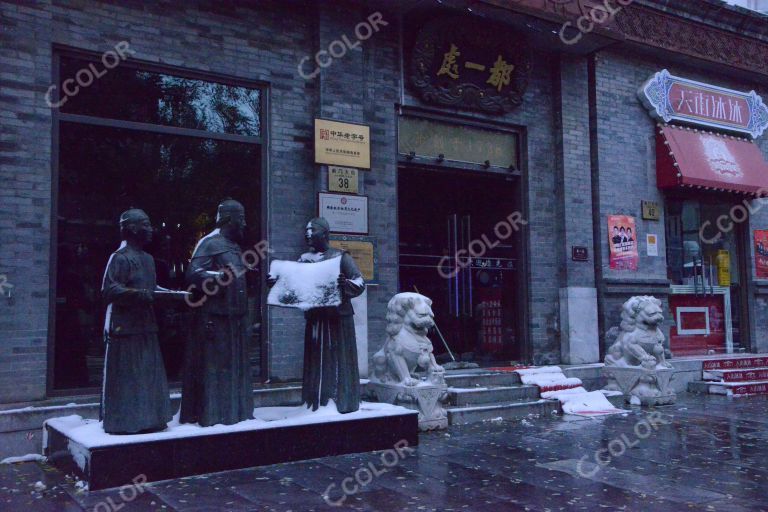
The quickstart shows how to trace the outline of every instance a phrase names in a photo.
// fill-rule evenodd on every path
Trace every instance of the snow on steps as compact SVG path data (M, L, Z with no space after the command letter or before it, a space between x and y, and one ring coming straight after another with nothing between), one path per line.
M560 401L563 413L584 416L593 416L623 413L623 409L616 408L606 397L603 391L588 392L582 386L582 381L577 378L569 378L565 376L561 368L557 366L546 366L537 368L521 369L516 371L520 376L523 383L539 386L542 398L552 398Z

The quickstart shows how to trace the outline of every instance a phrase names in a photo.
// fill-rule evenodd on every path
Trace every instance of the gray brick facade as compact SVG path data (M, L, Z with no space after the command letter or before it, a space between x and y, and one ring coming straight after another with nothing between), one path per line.
M74 2L42 1L0 3L0 272L13 286L11 300L0 296L0 404L46 399L49 362L49 317L54 291L50 284L54 183L52 176L52 115L44 97L53 80L52 53L57 45L101 53L127 40L136 60L266 83L269 96L269 147L266 236L276 258L295 259L304 249L303 226L316 212L317 193L327 189L326 171L313 160L313 118L320 117L370 125L372 144L372 171L360 171L360 193L369 196L370 234L377 239L379 285L368 288L369 355L379 348L383 339L386 303L398 289L397 146L398 105L513 125L525 132L525 201L519 208L527 213L528 331L533 364L561 363L560 289L571 287L597 288L601 330L617 325L620 305L631 295L649 293L665 299L668 292L663 213L660 221L641 220L641 199L665 203L656 183L654 122L637 99L637 89L652 73L665 68L678 75L740 90L755 89L768 98L768 88L668 58L608 49L577 57L536 47L529 84L521 107L501 117L425 104L405 82L401 72L400 15L391 3L348 0L313 2L267 0L256 2L103 2L88 0ZM269 376L273 380L295 380L301 377L304 319L299 312L282 309L268 310ZM606 219L609 214L633 215L637 220L640 260L637 273L609 270ZM344 35L352 39L356 24L378 11L386 23L357 50L350 50L313 78L305 79L297 70L302 57L310 58ZM750 282L750 320L754 349L768 352L768 281ZM768 228L768 206L750 218L751 230ZM659 257L646 256L646 233L659 234ZM588 262L572 262L571 246L588 247ZM768 157L768 136L757 142ZM512 212L499 211L499 221Z

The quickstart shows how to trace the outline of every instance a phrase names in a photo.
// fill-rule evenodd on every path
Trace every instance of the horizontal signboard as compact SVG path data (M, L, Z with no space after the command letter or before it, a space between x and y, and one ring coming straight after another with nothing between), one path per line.
M639 97L654 118L667 122L678 121L697 124L711 128L743 133L753 138L759 137L768 126L768 111L762 99L755 91L741 92L683 78L672 75L665 69L656 73L642 85L638 92Z

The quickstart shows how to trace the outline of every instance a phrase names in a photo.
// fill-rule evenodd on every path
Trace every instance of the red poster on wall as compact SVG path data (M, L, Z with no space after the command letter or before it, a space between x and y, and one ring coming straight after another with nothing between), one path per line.
M638 267L639 253L638 255L637 233L635 227L635 220L633 216L617 215L608 215L609 257L610 268L617 270L629 270L636 271Z
M759 279L768 279L768 230L754 230L755 250L755 257L756 277Z

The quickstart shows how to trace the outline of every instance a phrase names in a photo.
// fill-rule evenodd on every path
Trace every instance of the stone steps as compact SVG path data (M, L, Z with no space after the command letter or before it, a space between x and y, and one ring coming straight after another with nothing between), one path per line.
M516 385L512 386L500 386L478 387L459 388L453 387L448 387L449 399L449 403L454 406L466 406L505 402L511 402L521 400L537 400L539 397L539 390L537 386L523 385Z
M768 356L764 355L755 355L757 356L728 357L704 360L702 363L702 371L707 372L717 370L744 370L749 369L764 368L768 367Z
M445 379L448 387L461 388L487 387L494 386L512 386L522 384L518 373L509 372L471 371L467 370L457 370L454 372L446 372Z
M694 393L724 395L730 397L740 397L758 395L768 395L768 356L764 355L727 357L706 360L702 361L702 379L688 383L688 391Z
M692 393L725 395L731 397L740 397L758 395L768 395L768 379L763 381L743 382L724 382L702 381L693 381L688 384L688 391Z
M715 381L732 383L743 382L768 381L768 367L761 368L734 369L724 370L703 370L703 380L708 381Z
M537 400L526 400L491 404L479 405L453 406L446 408L448 415L449 425L456 425L476 423L485 421L518 420L533 415L543 415L560 414L562 410L559 401L539 399Z

